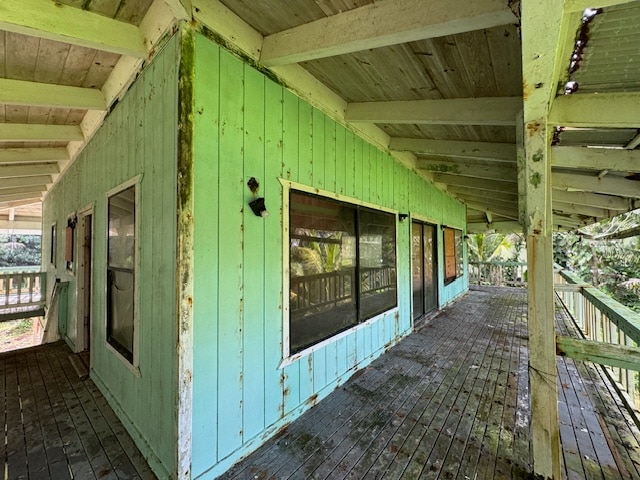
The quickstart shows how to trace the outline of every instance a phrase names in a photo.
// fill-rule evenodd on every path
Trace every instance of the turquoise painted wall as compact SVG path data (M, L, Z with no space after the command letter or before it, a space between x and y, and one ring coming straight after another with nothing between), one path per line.
M398 308L367 323L354 332L280 369L283 337L283 237L282 178L402 212L411 212L460 229L465 225L465 207L420 178L377 149L202 35L196 35L195 53L193 174L194 216L193 391L192 478L214 478L284 425L304 411L384 351L386 347L411 331L410 243L410 222L398 223L398 271L400 298ZM272 215L264 219L254 216L247 206L252 197L245 183L252 176L260 180L260 191ZM440 271L440 304L445 304L467 289L466 276L445 287ZM442 237L441 232L438 256L443 266Z
M53 286L55 277L70 282L68 333L67 341L74 346L76 326L76 277L64 269L64 229L69 213L94 205L94 247L92 315L92 377L116 411L158 475L166 478L176 469L176 390L177 386L175 272L176 244L176 197L178 82L177 66L180 53L180 40L175 37L170 40L109 115L104 124L45 198L43 215L44 235L43 267L48 272L47 285ZM135 374L117 354L106 346L105 337L106 246L107 208L106 192L139 174L143 175L140 187L141 200L137 214L140 225L138 242L140 297L137 305L139 320L139 375ZM55 221L58 226L57 269L49 265L50 225Z

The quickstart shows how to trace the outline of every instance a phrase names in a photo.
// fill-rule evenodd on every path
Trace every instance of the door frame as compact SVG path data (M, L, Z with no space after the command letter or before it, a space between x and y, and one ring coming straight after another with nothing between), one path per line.
M77 262L76 275L76 352L91 350L91 334L92 316L91 307L93 295L94 250L95 226L94 206L93 204L77 212L77 226L76 231L78 237L75 242L76 246L76 253L75 257ZM90 276L88 285L85 284L85 273L84 240L86 228L85 223L88 217L91 219L90 231L89 233L90 249L89 270ZM88 325L85 325L85 295L89 294L89 303L90 307Z
M440 272L439 267L440 263L439 258L439 243L438 233L440 230L440 223L435 220L435 219L417 214L411 213L408 219L409 236L411 240L412 230L411 232L413 222L424 224L428 224L434 228L433 266L435 305L434 309L424 313L422 316L428 315L439 310L440 308L440 277L439 279ZM413 300L413 274L410 278L411 306L411 318L413 323L415 320L413 314L414 309ZM410 272L413 272L413 255L410 247L409 251L410 263Z

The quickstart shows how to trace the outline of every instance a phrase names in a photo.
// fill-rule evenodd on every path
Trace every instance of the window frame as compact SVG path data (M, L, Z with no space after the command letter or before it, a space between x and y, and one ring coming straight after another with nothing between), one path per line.
M282 186L283 224L283 288L282 292L283 316L283 358L278 368L283 368L301 358L343 338L362 328L366 328L382 316L391 314L398 311L400 303L399 299L398 276L398 211L396 210L336 193L312 187L285 179L278 178ZM391 214L395 217L395 240L396 253L395 258L396 280L396 305L390 309L359 322L354 325L312 345L292 354L290 350L290 304L289 299L290 283L290 195L291 190L307 193L320 197L324 197L328 199L350 204L356 207L360 207Z
M446 226L442 225L443 237L443 273L444 285L446 286L456 281L464 276L464 253L463 230L453 227ZM447 232L453 232L453 255L448 255L447 253L448 249ZM452 257L454 270L453 275L448 275L447 263L447 259ZM459 268L461 264L463 268Z
M57 222L53 222L51 225L50 234L51 235L49 244L50 248L50 264L55 268L58 266L56 265L57 259L56 251L57 247Z
M142 173L106 192L105 197L105 225L104 229L105 247L104 257L105 265L104 277L105 285L103 294L104 308L104 320L103 327L105 347L113 353L138 377L141 377L139 366L139 324L139 307L140 303L139 284L141 257L141 243L140 238L142 210L141 201L141 191ZM135 187L135 205L134 230L135 234L134 253L134 274L133 323L133 346L132 359L130 360L117 348L109 342L108 329L108 285L107 278L108 272L109 238L109 202L110 198L132 187Z

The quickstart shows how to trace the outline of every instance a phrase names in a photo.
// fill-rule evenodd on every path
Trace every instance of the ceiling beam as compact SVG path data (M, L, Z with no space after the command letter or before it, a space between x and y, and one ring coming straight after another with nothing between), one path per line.
M484 29L518 22L513 12L509 7L508 2L501 0L485 0L478 2L467 0L450 0L446 2L432 2L426 9L423 0L383 0L270 35L264 38L260 62L267 66L282 65L301 62L375 48Z
M484 190L467 187L459 187L451 185L447 189L448 192L457 197L462 197L474 199L481 199L493 201L510 205L518 204L518 199L517 195L513 194L497 192L492 192Z
M3 179L0 183L0 192L6 188L23 187L37 185L47 185L52 183L52 179L50 175L33 175L35 176L16 177Z
M0 165L0 178L2 178L48 175L60 173L57 163L42 163L44 164L22 165Z
M37 106L55 108L69 108L85 110L104 110L106 106L105 98L99 89L68 86L0 78L0 103L15 105Z
M69 160L69 155L66 148L9 148L5 149L0 149L0 164L15 163L34 163L60 161L64 161Z
M41 202L40 198L28 198L17 201L3 202L0 203L0 211L13 208L17 208L34 205L36 204L40 204Z
M42 184L38 185L35 185L19 187L11 188L4 188L0 189L0 196L3 197L21 194L23 198L29 197L42 192L47 191L47 186Z
M503 192L511 194L517 194L517 184L512 182L506 182L494 180L476 179L469 177L437 173L433 175L434 181L447 185L453 185L461 187L472 187L481 190L485 190L493 192Z
M518 220L518 214L517 207L512 209L501 207L493 206L489 206L484 204L472 203L465 202L468 208L482 212L489 215L489 216L494 215L501 216L508 219L516 221Z
M21 201L26 198L33 199L35 194L39 200L39 202L42 196L42 192L34 192L30 193L24 193L5 195L0 195L0 204L7 202Z
M466 194L455 194L456 198L457 198L464 203L486 205L485 209L486 208L490 208L492 206L512 209L517 206L517 201L511 201L504 199L500 199L484 197L480 195Z
M578 93L558 96L555 100L550 112L548 123L559 126L602 128L640 128L640 92L631 92L627 93L612 93L582 94Z
M417 154L440 156L471 159L515 161L516 157L516 144L464 141L438 140L392 137L389 146L389 150L406 151L410 151Z
M515 164L511 167L498 167L482 165L472 165L453 162L447 162L417 159L416 167L430 172L470 177L516 183L517 179Z
M9 230L41 230L42 226L42 221L41 217L34 217L33 219L17 220L9 220L4 218L0 218L0 229Z
M629 3L635 0L565 0L565 10L568 12L577 12L582 13L585 9L590 8L604 8L621 4Z
M640 150L575 147L560 146L556 146L551 149L552 166L557 167L594 170L600 171L605 170L623 172L627 172L640 173Z
M572 214L576 214L590 216L600 218L607 218L615 215L617 212L612 212L608 210L600 208L580 205L557 201L554 200L552 206L553 211L559 211Z
M482 223L467 223L467 233L484 233L488 231L494 231L498 233L522 233L522 227L519 222L509 221L504 222Z
M609 210L624 211L628 211L634 209L634 205L631 199L618 197L610 195L604 195L596 193L590 193L586 192L562 190L554 188L552 194L553 201L559 201L574 204L595 207Z
M12 32L66 43L109 52L141 58L146 58L147 54L143 36L136 26L108 18L102 15L48 0L3 0L0 4L0 29Z
M350 122L361 122L395 124L435 124L458 125L492 125L511 126L515 125L516 116L522 108L522 97L495 97L493 98L468 98L425 100L351 103L347 105L345 119Z
M554 188L567 189L573 189L581 191L634 198L640 198L640 181L630 180L622 178L607 177L601 178L585 175L561 173L552 173L552 182Z
M84 141L84 136L81 129L78 125L57 125L0 123L0 141L31 142Z

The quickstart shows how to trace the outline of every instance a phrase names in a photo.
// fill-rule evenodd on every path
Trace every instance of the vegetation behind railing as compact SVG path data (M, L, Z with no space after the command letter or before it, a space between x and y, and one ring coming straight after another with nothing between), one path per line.
M505 286L520 287L525 287L527 283L526 280L526 263L518 262L469 262L469 283L477 285Z
M592 341L628 347L637 347L640 342L640 315L626 307L598 289L586 283L576 275L566 270L557 270L555 276L556 292L586 338ZM619 389L626 393L626 399L635 409L640 405L640 399L639 376L638 371L621 367L605 366L606 370Z

